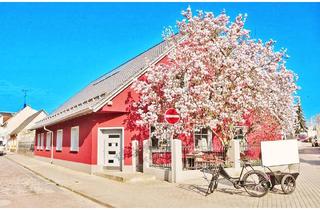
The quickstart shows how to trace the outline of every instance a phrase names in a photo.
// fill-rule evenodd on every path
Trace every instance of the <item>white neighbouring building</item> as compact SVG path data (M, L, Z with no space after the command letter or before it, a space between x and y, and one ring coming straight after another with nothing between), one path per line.
M11 112L0 112L0 145L6 144L5 136L3 135L2 135L5 131L5 126L8 120L13 117L15 113Z
M30 130L31 127L35 125L35 123L47 117L47 113L43 110L41 110L33 114L26 119L14 130L10 133L10 138L9 142L11 143L11 150L14 151L22 153L32 153L34 148L35 131L34 130Z
M0 130L0 138L3 144L6 145L6 149L12 150L16 149L17 140L11 138L11 136L12 132L16 130L21 124L31 116L38 112L38 111L33 109L29 106L27 106L25 107L16 113L9 119L1 125Z

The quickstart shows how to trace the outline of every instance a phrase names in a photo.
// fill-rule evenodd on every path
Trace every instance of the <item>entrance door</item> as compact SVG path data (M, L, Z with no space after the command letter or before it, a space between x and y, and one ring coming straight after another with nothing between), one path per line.
M106 136L104 144L104 166L108 167L109 168L119 168L120 170L121 160L121 134L119 133L107 133Z

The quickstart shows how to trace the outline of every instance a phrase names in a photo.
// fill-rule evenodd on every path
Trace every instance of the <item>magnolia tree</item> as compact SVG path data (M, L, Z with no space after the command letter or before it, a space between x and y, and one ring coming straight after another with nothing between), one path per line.
M294 125L295 113L293 101L297 87L295 83L296 75L285 67L287 55L285 50L275 51L273 39L265 43L260 40L256 41L250 37L249 31L244 28L246 16L238 15L234 22L230 22L229 17L223 12L217 16L210 12L197 11L197 15L193 15L191 9L181 12L185 19L177 22L178 32L176 36L170 28L165 31L165 40L171 44L171 49L168 54L166 61L157 64L151 65L145 75L134 82L132 87L140 94L140 100L132 104L132 108L136 126L145 128L152 124L163 122L163 116L166 109L173 107L180 112L181 122L171 127L166 131L174 130L175 134L189 134L200 126L210 127L225 146L233 137L234 127L245 123L245 117L254 112L256 116L268 116L276 121L283 131L291 131Z

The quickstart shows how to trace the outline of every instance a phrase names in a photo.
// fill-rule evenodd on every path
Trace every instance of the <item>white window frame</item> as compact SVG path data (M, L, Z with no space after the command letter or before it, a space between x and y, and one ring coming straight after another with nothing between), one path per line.
M193 135L194 139L194 147L196 151L207 152L213 151L213 134L212 130L208 127L198 126L197 125L194 129ZM200 136L202 142L205 138L206 142L206 149L202 148L201 147L203 146L199 146L199 142L198 141L198 146L196 146L196 136ZM205 134L202 133L202 129L207 129L207 133ZM196 131L200 129L200 133L196 133L199 131ZM198 128L198 129L195 128L199 127Z
M63 129L59 129L58 131L57 129L56 140L56 151L62 151L63 139ZM60 135L61 133L61 137Z
M40 148L41 139L40 141L40 135L38 132L37 137L37 147L36 147L38 151Z
M52 132L47 132L46 135L46 151L50 151L51 150L51 146L52 142L51 143L52 139Z
M78 152L79 150L79 126L73 126L75 127L71 127L70 132L70 151L74 152Z
M44 133L41 133L40 144L40 150L43 150L44 146Z

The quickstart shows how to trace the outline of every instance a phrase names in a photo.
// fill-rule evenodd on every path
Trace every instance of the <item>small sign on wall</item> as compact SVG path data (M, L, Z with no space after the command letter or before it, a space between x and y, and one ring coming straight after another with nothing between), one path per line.
M299 159L298 146L297 140L278 140L276 141L262 141L261 143L262 165L265 166L276 166L292 164L299 163Z

